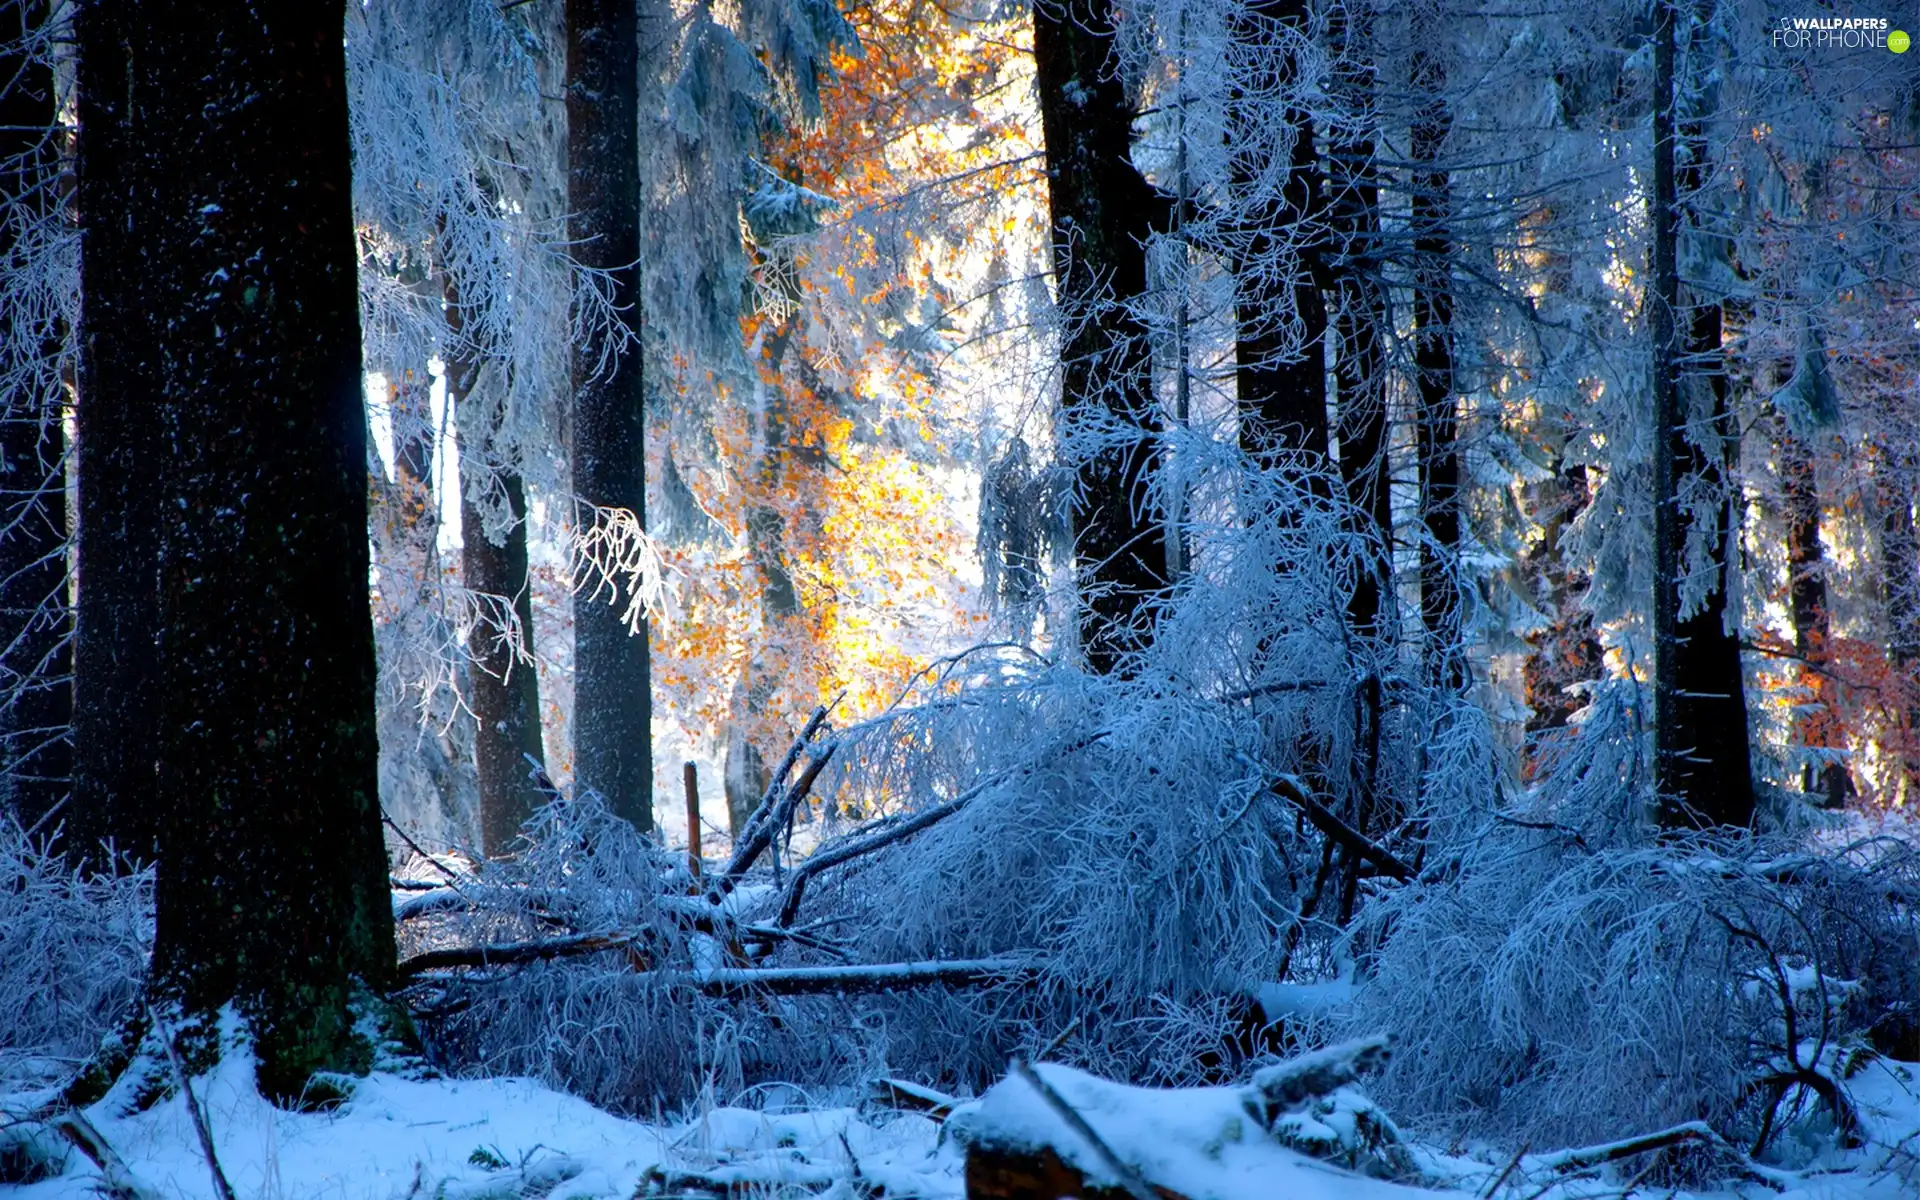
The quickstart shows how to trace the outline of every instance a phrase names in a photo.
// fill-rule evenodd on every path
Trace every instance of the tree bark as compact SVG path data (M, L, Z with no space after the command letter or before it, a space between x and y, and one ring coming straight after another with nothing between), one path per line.
M1299 0L1254 0L1231 18L1230 33L1235 82L1229 103L1230 173L1235 225L1229 233L1235 264L1236 376L1242 448L1258 460L1272 462L1277 455L1306 455L1312 465L1326 465L1330 446L1324 356L1328 316L1321 285L1327 216L1311 114L1292 101L1299 84L1298 55L1289 43L1305 36L1306 6ZM1271 177L1274 162L1287 163L1277 188ZM1275 105L1285 103L1285 121L1274 121Z
M1879 526L1880 567L1889 656L1897 682L1894 718L1899 722L1900 736L1896 751L1902 778L1893 786L1894 795L1910 805L1920 794L1920 538L1915 529L1913 468L1906 455L1896 455L1886 445L1870 445L1869 454Z
M1663 0L1656 7L1651 282L1648 310L1654 354L1654 503L1655 777L1661 824L1669 829L1751 825L1754 810L1747 717L1738 640L1727 624L1728 580L1734 567L1736 506L1729 499L1722 516L1716 574L1701 602L1690 611L1683 607L1683 575L1692 517L1681 509L1682 482L1694 476L1711 495L1727 489L1727 458L1733 432L1721 339L1721 305L1697 298L1684 310L1677 264L1680 232L1705 239L1693 212L1682 203L1702 186L1697 165L1679 168L1680 141L1689 143L1695 165L1706 146L1697 123L1677 130L1676 53L1677 0ZM1699 445L1687 431L1696 405L1704 407L1712 445Z
M491 858L505 854L523 825L545 801L545 793L533 777L528 759L545 767L537 672L532 658L534 638L524 480L516 465L498 460L499 450L476 421L461 425L462 570L466 589L485 598L494 620L477 621L468 636L470 702L476 720L475 753L482 852ZM461 346L466 326L457 279L443 276L448 329L454 348L447 364L447 404L462 419L481 364ZM488 534L483 514L471 497L480 476L489 474L505 496L510 523L497 542ZM510 615L518 637L501 628Z
M169 156L140 139L152 116L133 107L131 70L136 49L150 78L160 77L158 33L138 34L130 5L85 7L75 17L79 43L77 197L83 242L82 281L84 304L77 371L78 507L77 537L81 579L75 600L72 834L75 851L95 858L109 839L120 854L151 861L157 845L159 813L153 801L160 748L158 714L158 559L163 445L158 411L145 402L156 390L175 281L135 266L162 230L141 228L141 217L156 218L155 195L179 192L181 180L168 178ZM129 63L122 82L106 79L108 62Z
M1359 569L1346 605L1349 654L1359 681L1353 700L1355 759L1351 772L1353 825L1369 836L1376 824L1393 822L1395 814L1382 812L1378 785L1382 718L1381 660L1391 631L1392 526L1383 332L1389 323L1379 272L1382 251L1376 159L1376 73L1370 14L1339 8L1329 14L1329 44L1335 59L1330 87L1353 130L1329 144L1328 248L1324 259L1331 286L1333 327L1338 336L1335 357L1337 464L1347 504L1342 518L1354 541ZM1343 854L1338 920L1344 927L1357 906L1360 860L1350 852Z
M1061 354L1062 402L1069 430L1106 429L1120 443L1080 457L1072 510L1082 591L1080 634L1086 665L1097 674L1123 671L1128 657L1144 648L1151 638L1152 600L1168 584L1166 527L1151 502L1162 455L1147 330L1130 307L1147 289L1146 246L1160 201L1130 160L1133 110L1113 63L1115 30L1112 0L1037 0L1033 7L1035 68L1047 162L1056 296L1066 330Z
M1420 607L1425 644L1422 658L1429 687L1458 694L1472 683L1463 642L1462 598L1457 575L1463 532L1457 398L1454 385L1453 302L1450 259L1452 210L1450 172L1441 162L1453 119L1443 94L1447 83L1445 64L1437 54L1418 48L1412 58L1412 89L1427 98L1412 127L1410 141L1415 167L1412 179L1411 216L1415 262L1413 309L1417 412L1415 436L1419 484L1419 511L1423 529L1420 545Z
M342 14L329 6L263 6L240 0L99 0L77 14L83 144L79 181L84 226L83 429L144 430L135 493L152 506L154 541L96 540L82 587L138 597L157 575L155 668L109 710L153 712L152 758L115 803L145 813L159 845L152 993L207 1021L231 1003L249 1023L263 1093L291 1101L317 1071L365 1069L369 1055L348 1008L358 985L387 985L395 955L376 792L374 653L368 598L367 487ZM112 474L83 475L83 518L113 482ZM87 696L127 678L109 659L104 679L81 679ZM96 721L82 730L120 739Z
M18 341L5 348L10 360L0 364L15 386L0 398L0 690L0 778L4 779L4 803L25 828L41 823L68 794L71 759L71 610L68 601L68 545L60 321L46 312L42 328L31 328L16 314ZM27 261L37 248L16 241L23 229L59 219L57 102L52 67L45 54L51 41L47 0L20 0L0 21L0 140L0 212L11 211L14 220L0 220L0 270L46 269Z
M573 360L573 484L580 523L594 520L594 508L626 509L646 528L644 418L640 345L638 32L635 0L567 0L568 234L579 263L607 274L622 331L596 329L577 340ZM649 640L646 621L631 633L623 617L625 606L584 597L575 607L574 773L576 790L598 791L612 810L645 832L653 826Z
M1844 749L1847 740L1834 706L1839 698L1830 673L1820 669L1831 663L1829 601L1821 526L1821 506L1813 451L1778 417L1777 453L1786 508L1789 575L1789 596L1801 682L1808 692L1812 710L1795 717L1798 744L1809 749ZM1802 770L1802 788L1826 807L1839 808L1852 793L1851 777L1844 763L1832 761L1821 764L1808 762Z
M1349 504L1366 518L1358 533L1376 541L1379 553L1390 554L1392 525L1383 331L1388 321L1386 298L1379 277L1382 250L1376 138L1373 129L1376 83L1370 17L1343 9L1333 15L1332 41L1338 57L1332 81L1337 97L1358 124L1355 134L1335 141L1329 152L1331 243L1336 255L1329 272L1333 279L1334 323L1339 345L1335 360L1338 466ZM1391 563L1385 559L1361 574L1348 605L1349 626L1359 637L1379 637Z

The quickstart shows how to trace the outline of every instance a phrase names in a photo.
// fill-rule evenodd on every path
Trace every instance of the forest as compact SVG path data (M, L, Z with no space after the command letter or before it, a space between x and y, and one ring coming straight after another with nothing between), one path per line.
M0 1192L55 1198L482 1200L1582 1200L1920 1197L1920 63L1920 12L1821 0L0 0Z

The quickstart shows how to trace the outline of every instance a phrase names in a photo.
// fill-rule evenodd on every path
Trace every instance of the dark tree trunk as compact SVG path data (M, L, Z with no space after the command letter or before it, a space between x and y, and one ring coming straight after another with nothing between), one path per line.
M1811 448L1799 439L1780 417L1776 450L1786 508L1789 575L1789 597L1802 685L1810 692L1811 711L1804 711L1795 717L1796 737L1802 747L1823 750L1844 749L1846 740L1834 706L1838 698L1831 674L1829 599L1821 531L1821 509L1815 460ZM1853 791L1847 767L1838 761L1821 764L1809 762L1802 771L1802 788L1828 807L1840 807Z
M598 330L575 345L572 468L578 522L592 523L595 509L626 509L645 528L645 427L640 346L638 34L635 0L566 0L569 236L579 263L609 273L615 306L630 338L623 344L613 331ZM575 606L573 742L575 789L599 791L613 811L644 831L653 827L649 638L645 620L632 632L624 619L625 603L607 603L590 584Z
M1692 236L1705 238L1679 194L1698 191L1698 167L1678 170L1679 140L1694 144L1692 163L1705 148L1698 129L1676 130L1676 2L1664 0L1656 6L1651 282L1648 310L1654 354L1654 503L1655 776L1661 825L1674 828L1751 825L1754 810L1746 707L1738 640L1726 623L1727 576L1734 568L1736 507L1730 498L1722 514L1715 578L1702 601L1690 611L1683 609L1682 576L1691 519L1679 506L1683 482L1693 476L1710 495L1727 488L1727 461L1733 433L1721 339L1722 312L1718 302L1697 302L1683 310L1677 253L1682 224ZM1701 446L1688 436L1690 409L1703 405L1715 445Z
M1036 0L1033 9L1036 77L1048 167L1053 260L1058 304L1067 329L1061 353L1062 400L1069 429L1108 429L1119 442L1079 460L1072 514L1083 597L1080 634L1087 667L1100 674L1124 669L1125 658L1145 647L1151 636L1153 598L1168 584L1166 526L1152 504L1161 455L1147 331L1130 307L1147 289L1146 242L1162 204L1130 161L1133 110L1113 63L1115 30L1112 0Z
M1330 157L1332 181L1330 215L1338 260L1330 272L1334 277L1334 323L1340 345L1335 360L1338 464L1348 501L1366 521L1360 532L1375 540L1381 556L1390 553L1392 526L1383 331L1387 323L1386 299L1379 280L1380 252L1379 189L1374 163L1376 148L1371 132L1335 144ZM1390 560L1383 558L1357 581L1348 608L1349 626L1361 637L1380 636ZM1361 115L1370 112L1374 82L1371 61L1347 61L1335 79ZM1363 43L1347 47L1346 54L1366 54L1371 48Z
M315 1071L365 1068L368 1054L348 1007L357 985L386 986L395 954L377 802L373 640L368 602L367 487L342 16L333 6L259 6L239 0L98 0L78 11L82 143L78 186L84 223L83 436L105 434L108 470L83 475L83 516L99 512L102 489L116 490L124 534L127 491L149 507L155 539L89 541L83 587L139 598L158 576L156 665L109 711L154 713L151 747L122 781L116 812L138 809L159 843L152 992L202 1018L232 1002L253 1032L263 1092L297 1098ZM80 680L84 697L131 680L109 654L102 678ZM118 627L146 651L147 627L132 620ZM124 741L94 715L81 732Z
M1436 53L1416 49L1412 58L1412 88L1427 99L1413 124L1409 141L1416 166L1412 177L1411 214L1414 259L1413 333L1417 402L1415 436L1422 535L1420 542L1420 608L1424 638L1423 659L1428 685L1445 692L1461 692L1472 682L1462 632L1462 600L1457 571L1463 531L1457 399L1454 386L1453 303L1450 259L1452 210L1450 171L1441 163L1453 120L1443 95L1447 82L1444 64Z
M6 374L19 385L0 398L0 731L0 778L4 778L4 804L29 829L46 819L67 795L70 775L71 665L71 615L67 594L67 517L60 347L62 330L55 314L45 312L43 328L20 330ZM33 248L15 241L23 228L59 220L57 110L45 0L21 0L0 17L0 94L0 210L11 209L15 220L0 219L0 264L9 270L25 268Z
M1381 233L1374 125L1376 81L1370 16L1342 8L1330 14L1329 44L1335 57L1330 88L1346 112L1352 132L1329 145L1329 251L1324 260L1331 281L1332 323L1339 340L1335 357L1337 464L1348 506L1345 519L1356 541L1367 548L1347 602L1347 625L1360 683L1353 699L1356 753L1352 774L1352 824L1365 835L1398 815L1382 811L1378 786L1382 708L1380 656L1390 629L1392 527L1383 330L1387 327L1386 298L1380 282ZM1356 908L1361 864L1356 855L1342 854L1338 920L1345 926Z
M1895 719L1900 723L1900 744L1896 749L1903 776L1893 792L1909 805L1920 799L1920 535L1915 534L1913 468L1906 455L1895 455L1883 444L1868 448L1879 520L1879 550L1889 657L1897 679Z
M490 857L504 855L525 822L546 799L526 759L545 765L537 672L533 659L533 630L525 490L521 472L509 462L500 462L486 430L476 421L461 425L462 570L466 589L483 597L489 619L476 622L468 638L470 703L476 718L475 749L482 851ZM452 350L447 366L447 403L461 418L481 364L461 346L466 323L457 280L443 274L443 291ZM504 495L510 523L496 542L486 531L484 515L470 497L478 477L489 474ZM503 629L510 619L518 634L517 640Z
M1304 108L1289 106L1285 122L1274 122L1273 111L1299 87L1297 45L1306 33L1306 5L1299 0L1254 0L1231 18L1230 35L1235 85L1229 103L1230 171L1235 227L1229 231L1235 273L1236 375L1242 449L1263 462L1282 454L1306 454L1311 465L1324 466L1330 450L1324 355L1328 316L1321 288L1327 219L1311 116Z
M477 721L475 747L483 853L493 857L505 854L524 823L546 799L534 780L528 758L544 765L537 673L531 658L533 629L524 485L518 470L502 469L497 474L513 523L502 535L502 544L495 544L484 531L482 514L463 496L463 575L468 590L488 596L502 618L510 609L527 657L493 624L478 624L470 636L471 702Z
M176 279L137 268L150 244L172 231L140 228L141 216L158 221L154 198L160 185L177 194L182 183L162 148L141 139L150 115L134 107L133 53L141 52L140 68L159 78L165 53L152 45L158 34L133 32L141 22L128 4L86 7L76 17L81 46L76 203L83 232L82 286L85 299L77 374L78 506L77 536L80 579L75 608L73 758L70 832L75 850L90 855L107 839L124 855L151 861L157 845L159 813L154 800L158 747L158 560L163 440L155 399ZM128 64L119 82L107 79L109 62Z

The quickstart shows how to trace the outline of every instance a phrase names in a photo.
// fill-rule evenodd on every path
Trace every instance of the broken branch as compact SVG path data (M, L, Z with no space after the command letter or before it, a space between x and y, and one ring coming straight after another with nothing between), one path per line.
M1278 776L1270 786L1274 792L1298 807L1314 827L1359 857L1374 864L1382 873L1401 882L1411 882L1417 874L1412 868L1390 852L1348 825L1316 800L1296 781L1288 776Z

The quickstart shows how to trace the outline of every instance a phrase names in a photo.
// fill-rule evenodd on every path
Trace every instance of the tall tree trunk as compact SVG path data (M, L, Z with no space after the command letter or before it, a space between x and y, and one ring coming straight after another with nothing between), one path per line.
M1415 438L1419 484L1420 544L1420 607L1424 637L1423 660L1428 685L1444 692L1462 692L1471 682L1462 631L1462 599L1457 575L1463 530L1457 398L1454 385L1453 306L1451 271L1451 178L1442 160L1453 119L1443 94L1447 83L1445 66L1438 54L1417 48L1412 55L1412 88L1427 99L1414 121L1410 138L1414 166L1411 201L1414 265L1413 324L1417 403Z
M1802 748L1821 750L1845 749L1846 740L1835 709L1836 689L1828 669L1831 663L1829 603L1816 466L1811 448L1788 428L1785 416L1779 416L1776 447L1785 501L1789 574L1789 597L1801 682L1809 694L1809 709L1795 717L1796 737ZM1806 763L1802 773L1802 788L1828 807L1838 808L1852 792L1850 774L1842 762Z
M1871 445L1868 450L1879 520L1879 551L1889 658L1897 676L1895 719L1899 722L1900 738L1896 751L1902 776L1892 789L1895 796L1910 805L1920 800L1920 540L1914 521L1914 474L1910 454L1896 454L1885 445Z
M1730 498L1721 517L1715 574L1699 604L1685 608L1682 581L1692 518L1681 507L1682 482L1692 477L1711 495L1727 489L1727 459L1733 431L1721 339L1722 312L1718 303L1699 302L1682 309L1677 244L1683 225L1690 236L1702 237L1690 208L1682 209L1681 192L1696 193L1701 183L1697 164L1705 143L1698 128L1677 129L1676 52L1677 0L1662 0L1655 6L1651 289L1648 306L1654 357L1654 504L1655 774L1661 824L1668 828L1750 826L1754 809L1745 698L1737 636L1727 627L1728 580L1736 565L1735 507ZM1704 407L1714 445L1700 446L1687 433L1694 407ZM1687 168L1679 169L1680 140L1693 150Z
M131 29L138 21L127 4L84 7L75 16L81 56L78 96L77 200L83 240L82 282L85 303L76 376L78 461L77 528L79 583L75 604L71 833L74 850L89 855L108 839L124 855L151 861L157 845L159 812L153 800L160 749L158 714L158 562L163 444L158 412L134 400L151 386L161 364L146 359L162 345L171 312L147 297L146 283L163 292L168 282L133 269L150 237L137 227L141 216L157 219L153 197L139 187L162 170L159 151L138 141L137 130L148 114L133 108L131 65L118 87L105 78L107 61L129 61L136 47L156 59L155 34L141 39ZM161 65L149 60L143 67L157 79Z
M50 815L68 793L70 772L71 670L71 615L67 594L67 517L60 344L62 331L55 313L14 315L16 341L0 350L0 369L13 386L0 399L0 692L0 779L4 779L4 805L29 829ZM0 117L0 271L26 270L35 248L15 240L24 231L59 219L57 117L47 0L19 0L0 19ZM36 329L22 315L46 321Z
M126 541L124 523L89 544L82 587L140 598L157 575L158 662L108 712L153 712L153 736L114 802L159 835L152 993L205 1021L231 1003L249 1024L265 1094L295 1099L317 1071L365 1069L368 1054L348 1007L357 986L389 983L394 949L376 792L375 665L368 597L367 488L342 12L330 6L258 6L242 0L97 0L77 13L82 131L78 189L84 222L82 432L109 431L106 471L83 474L83 515L100 512L103 487L149 505L157 538ZM84 697L131 679L108 655L102 678L80 679ZM140 428L139 457L110 436ZM92 737L124 738L90 713ZM144 644L148 628L134 621L122 627Z
M1376 74L1370 26L1349 23L1366 19L1343 10L1335 18L1333 38L1338 57L1333 84L1339 98L1357 123L1354 135L1336 141L1329 152L1331 240L1337 256L1329 271L1333 278L1334 323L1339 346L1335 359L1338 466L1348 501L1366 521L1359 532L1376 541L1382 555L1391 552L1392 525L1383 331L1387 324L1386 298L1380 282L1381 236L1375 135L1372 128ZM1391 560L1383 560L1358 580L1348 606L1349 625L1360 637L1380 636L1383 605L1390 600L1386 585Z
M1233 90L1229 102L1230 174L1234 227L1229 231L1235 274L1236 374L1242 448L1258 459L1271 461L1276 454L1306 454L1315 465L1324 465L1330 452L1324 355L1328 316L1321 288L1327 213L1318 178L1320 168L1310 113L1293 101L1300 84L1298 46L1306 34L1307 9L1302 0L1256 0L1234 11L1230 26ZM1276 123L1273 109L1285 103L1286 119Z
M462 553L463 582L469 591L484 597L491 619L476 622L468 637L470 703L476 718L475 748L482 850L489 858L505 854L526 821L545 800L526 760L544 764L537 672L532 656L534 634L524 479L515 464L500 460L500 451L477 419L468 423L464 408L482 365L463 343L466 322L457 279L443 272L442 282L451 351L447 364L447 404L460 418ZM495 538L488 530L485 515L472 498L476 481L490 474L506 501L508 524Z
M580 264L608 273L615 306L628 338L599 329L576 343L573 362L572 471L579 522L593 522L595 509L626 509L645 529L645 428L640 344L638 32L635 0L566 0L569 236ZM583 598L575 607L573 742L575 789L599 791L614 812L644 831L653 826L649 639L646 621L631 633L623 617L626 605Z
M1098 674L1122 670L1127 657L1145 647L1151 636L1151 601L1168 583L1166 528L1151 506L1161 455L1147 330L1130 307L1147 289L1146 246L1160 202L1130 160L1133 110L1114 68L1114 13L1111 0L1037 0L1033 7L1035 67L1048 169L1053 264L1058 302L1066 330L1061 356L1063 406L1070 430L1118 426L1109 435L1122 443L1081 457L1072 509L1083 598L1079 632L1087 666Z
M1328 250L1325 272L1331 277L1332 323L1338 339L1335 357L1337 464L1347 502L1346 521L1357 542L1363 547L1361 569L1347 602L1347 623L1360 680L1354 699L1356 757L1352 771L1353 825L1371 837L1377 825L1391 824L1398 814L1382 812L1378 786L1382 716L1381 655L1389 630L1392 528L1383 330L1387 327L1386 299L1379 277L1381 241L1375 131L1376 73L1370 14L1339 8L1330 14L1329 43L1335 58L1330 88L1351 125L1329 145ZM1350 921L1357 904L1361 863L1357 855L1344 851L1337 918L1343 926Z

